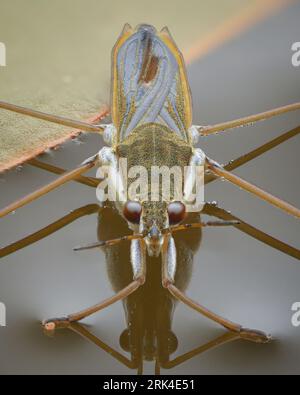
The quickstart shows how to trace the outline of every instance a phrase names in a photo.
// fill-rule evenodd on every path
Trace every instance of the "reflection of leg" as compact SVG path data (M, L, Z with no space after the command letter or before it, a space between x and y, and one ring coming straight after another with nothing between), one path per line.
M207 203L204 207L202 213L219 218L226 221L236 221L240 224L232 225L241 231L258 240L288 255L300 260L300 250L278 240L267 234L244 222L242 220L223 209L220 208L215 205Z
M300 127L297 127L270 141L246 154L244 154L238 158L229 162L224 167L227 171L231 171L238 168L243 165L249 162L265 153L278 146L284 142L296 136L300 133ZM219 178L215 175L211 174L205 176L205 183L207 184Z
M69 325L69 329L78 334L87 340L91 342L100 348L113 357L118 361L127 367L131 369L135 369L137 368L136 364L108 345L94 335L85 328L82 324L73 322Z
M59 187L67 182L75 179L82 174L86 172L90 169L95 166L98 161L98 155L96 155L83 163L75 169L65 173L53 181L26 196L11 204L6 207L0 211L0 218L35 200L53 190Z
M204 345L198 347L184 354L179 356L174 359L167 362L161 364L161 367L165 369L170 369L175 367L195 357L196 356L208 351L212 350L220 346L240 339L240 334L232 332L227 332L221 336L211 341Z
M238 334L240 338L259 343L266 343L270 341L270 337L262 332L254 330L249 330L244 328L240 325L232 322L212 312L191 299L181 291L174 285L176 269L176 249L174 241L171 236L165 241L162 252L163 256L162 262L163 266L162 271L162 278L163 286L177 299L207 318L221 325L230 331Z
M73 211L60 219L40 230L12 244L8 246L4 247L0 249L0 258L4 257L10 254L26 247L52 234L76 220L86 215L97 213L103 209L95 204L91 204L79 208Z
M239 335L236 333L229 332L225 334L202 346L200 346L178 357L173 360L163 363L156 361L155 370L155 374L160 374L160 367L166 369L170 369L175 367L207 351L212 350L220 346L240 339ZM133 361L129 359L105 343L100 339L94 335L83 325L79 323L72 323L69 325L69 329L97 346L110 355L122 364L130 369L138 369L138 361Z

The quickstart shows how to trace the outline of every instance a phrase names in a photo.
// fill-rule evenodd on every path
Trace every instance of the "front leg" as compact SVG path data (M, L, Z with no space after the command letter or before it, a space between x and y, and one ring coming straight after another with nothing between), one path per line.
M42 322L44 330L46 334L52 334L56 329L60 329L69 328L72 323L77 322L92 315L101 310L119 301L124 299L139 288L143 284L144 280L141 276L131 282L129 285L114 295L95 305L73 314L68 315L67 317L55 318L48 319Z
M183 196L183 200L186 206L186 210L189 212L198 212L202 211L204 204L204 196L205 174L206 156L204 152L199 148L194 148L192 156L190 157L189 164L185 172L184 187Z
M144 241L140 240L131 240L131 263L133 274L133 281L127 286L114 295L101 302L100 303L73 314L71 314L65 317L48 319L42 322L44 330L47 335L52 335L56 329L70 328L71 324L80 321L113 304L126 298L144 284L146 275L146 267L145 248Z
M79 166L73 170L67 172L63 174L55 180L36 190L22 198L10 204L4 208L0 210L0 218L5 216L14 211L30 203L55 189L72 180L79 179L77 178L91 169L98 164L98 155L94 155L86 160Z
M212 312L191 299L175 286L176 260L176 249L174 241L172 237L167 237L163 246L162 273L162 279L163 285L172 295L176 299L182 302L202 315L211 320L221 325L231 332L238 334L240 338L246 340L257 343L268 343L271 341L271 337L260 331L247 329L238 324L232 322Z

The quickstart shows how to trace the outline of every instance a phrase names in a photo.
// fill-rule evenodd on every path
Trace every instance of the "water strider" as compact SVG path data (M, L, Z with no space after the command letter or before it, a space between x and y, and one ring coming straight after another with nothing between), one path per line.
M170 368L206 350L237 339L243 339L260 343L268 343L271 337L259 331L247 329L215 314L191 299L185 293L191 274L193 256L200 244L202 228L206 226L233 226L263 242L295 258L300 259L300 251L261 232L216 205L203 202L199 212L189 212L187 208L194 189L194 179L191 174L179 188L184 192L181 200L175 199L178 186L173 180L170 184L170 195L167 200L164 195L157 202L140 195L134 201L127 200L123 193L127 188L115 185L119 199L115 202L106 201L104 206L90 205L78 209L38 232L0 250L0 256L5 256L48 235L80 217L94 213L99 214L98 241L76 249L80 250L100 247L104 248L109 276L115 292L114 296L96 305L66 317L46 319L42 325L48 334L60 328L69 328L95 343L127 366L142 372L143 359L156 361L156 373L162 368ZM300 102L263 113L216 125L203 127L192 125L191 97L182 56L166 28L158 32L152 26L141 25L134 29L126 25L113 50L112 57L112 90L111 105L112 125L92 124L47 114L6 103L0 102L1 108L90 132L102 133L107 145L77 168L69 172L44 164L34 158L31 164L62 175L49 184L1 210L0 217L8 214L72 179L96 188L99 180L81 175L95 166L109 165L121 186L123 182L123 175L119 167L120 158L126 158L129 166L142 165L149 173L153 166L178 167L183 170L186 166L206 168L205 182L209 183L218 178L225 179L250 192L292 215L299 218L300 210L231 173L236 168L298 134L300 127L290 131L224 166L207 157L201 149L196 147L199 137L246 125L288 112L300 109ZM172 330L172 318L176 300L181 301L201 314L225 327L228 331L219 338L184 355L171 360L170 355L177 349L177 339ZM132 355L129 359L115 351L91 334L79 321L120 300L123 300L127 326L120 338L121 347ZM218 218L207 223L201 220L200 213Z

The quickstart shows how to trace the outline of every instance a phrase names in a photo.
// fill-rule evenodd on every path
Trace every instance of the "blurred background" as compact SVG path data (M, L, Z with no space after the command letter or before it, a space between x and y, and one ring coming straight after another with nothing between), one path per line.
M111 49L126 22L135 25L143 22L153 24L159 29L167 25L186 59L193 98L195 124L211 124L262 111L300 100L300 69L291 65L291 45L299 40L300 2L274 0L178 1L146 1L38 0L0 0L0 39L7 47L7 67L0 67L0 99L70 117L88 118L109 101ZM61 332L53 339L45 338L38 323L44 318L63 315L93 304L110 295L112 291L107 278L103 254L97 251L77 255L71 250L75 245L96 240L96 217L86 217L38 243L0 260L0 300L7 306L7 328L0 328L0 374L129 374L129 370L92 345L68 332ZM205 229L201 248L195 257L194 271L188 294L214 311L247 327L260 329L272 333L278 341L266 346L237 342L197 357L165 374L299 374L300 330L291 325L291 304L300 301L299 283L300 269L298 262L233 229ZM97 201L94 191L79 184L70 183L0 221L0 245L4 246L33 232L80 206ZM299 225L297 221L225 182L216 182L206 189L206 201L213 201L255 226L292 245L299 246ZM300 197L298 163L299 139L295 138L236 171L241 176L299 207ZM299 113L293 113L254 126L203 139L199 144L208 155L222 163L239 156L299 125ZM0 111L0 156L5 162L46 140L64 135L66 130ZM174 357L222 333L222 329L183 306L177 306L173 329L179 339L179 347ZM53 179L49 173L24 165L0 175L0 207L5 205ZM67 142L57 150L40 158L46 162L70 169L102 147L101 137L86 134L77 139ZM122 305L118 304L87 320L102 339L119 349L118 338L125 326ZM144 373L153 373L153 365L146 364Z

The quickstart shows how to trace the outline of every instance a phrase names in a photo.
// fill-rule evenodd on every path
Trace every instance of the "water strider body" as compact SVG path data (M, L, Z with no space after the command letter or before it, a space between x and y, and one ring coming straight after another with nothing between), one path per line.
M134 31L129 26L125 27L113 51L113 75L112 116L113 126L108 129L111 134L105 139L112 144L112 148L105 147L99 154L101 163L118 164L119 158L126 158L128 170L137 165L145 167L147 174L149 196L153 186L151 182L151 170L156 166L160 168L165 165L168 169L178 166L182 171L192 162L203 165L204 153L193 148L192 143L193 137L189 131L191 124L191 99L182 57L166 29L158 34L152 26L142 25ZM193 253L198 245L201 237L201 229L194 230L193 235L189 234L190 239L178 234L175 242L172 235L162 234L164 230L183 221L187 215L183 203L174 201L175 191L174 178L170 178L169 201L160 195L158 201L151 201L151 196L137 197L135 202L126 202L126 197L118 196L125 203L116 205L124 219L123 227L116 222L123 221L113 213L100 215L99 232L100 240L109 240L117 237L116 230L126 234L126 224L136 233L145 235L144 240L136 239L126 243L105 247L106 258L110 279L117 293L130 283L132 270L135 277L142 280L143 286L127 297L124 303L128 327L121 336L120 341L123 348L131 353L133 360L141 364L141 359L153 360L157 359L161 364L168 362L170 353L177 349L177 340L171 329L175 300L162 284L161 252L164 245L169 259L167 271L175 278L176 268L180 274L176 284L183 290L191 273ZM189 221L196 218L199 224L199 214L189 214Z
M299 128L289 132L278 139L232 162L225 167L208 158L203 151L195 146L199 135L204 135L244 125L300 108L299 103L234 121L209 127L197 127L192 125L192 107L190 91L182 56L166 28L158 32L152 26L140 25L134 29L126 24L112 52L112 90L111 105L112 125L93 125L46 114L1 102L0 108L88 131L101 132L107 145L76 169L67 173L48 185L1 210L0 217L5 215L70 180L75 179L95 165L109 166L114 176L109 182L117 197L116 202L105 202L105 207L88 207L77 213L70 214L69 223L82 215L99 212L99 241L76 250L104 247L111 282L116 293L113 297L80 312L61 318L56 318L44 321L43 326L46 332L51 333L58 328L69 328L89 339L113 355L124 364L141 372L143 360L155 360L158 373L160 367L169 368L189 358L191 354L170 361L170 354L177 349L177 340L172 330L172 318L176 300L181 301L201 314L225 327L228 332L207 346L199 347L193 355L233 340L243 339L260 343L269 343L270 337L259 331L247 329L219 316L187 297L184 293L191 274L193 256L200 243L202 226L233 226L263 242L300 260L300 251L261 232L214 205L201 201L197 211L190 212L189 205L192 201L196 182L193 171L184 169L205 168L206 183L221 176L300 219L300 210L227 171L236 168L299 133ZM122 334L120 340L123 349L131 353L131 361L104 345L77 322L122 299L126 315L127 328ZM133 199L128 199L127 193L131 184L124 181L124 175L119 166L121 159L126 159L128 167L142 166L147 172L147 193L137 193ZM153 188L151 174L153 168L178 168L186 177L179 180L171 178L167 194L162 192L164 185L160 178L156 179L159 198L154 200L148 192ZM0 250L1 257L33 242L29 239ZM219 221L201 222L200 213L217 217ZM82 178L78 182L93 183L93 180ZM183 193L178 201L178 190Z

